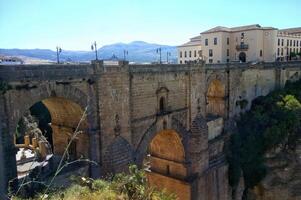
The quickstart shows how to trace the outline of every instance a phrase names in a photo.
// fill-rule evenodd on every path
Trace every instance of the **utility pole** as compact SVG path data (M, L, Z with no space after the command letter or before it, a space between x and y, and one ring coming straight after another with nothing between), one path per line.
M160 58L159 63L161 64L162 63L161 58L161 48L162 47L158 48L157 47L156 52L160 54Z
M92 52L94 49L95 52L96 60L98 60L97 49L97 45L96 40L93 44L92 42L91 48Z
M124 61L126 61L126 55L128 55L128 51L126 50L123 51L124 55Z
M169 56L171 56L171 53L169 52L167 52L167 65L169 62Z
M60 63L59 56L62 51L62 49L61 48L57 46L56 48L57 58L57 64L59 64Z

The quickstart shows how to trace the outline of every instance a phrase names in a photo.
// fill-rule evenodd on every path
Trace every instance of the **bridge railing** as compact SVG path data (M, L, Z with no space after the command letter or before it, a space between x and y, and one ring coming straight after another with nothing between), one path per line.
M8 81L21 80L38 80L67 79L80 78L88 76L94 73L92 65L85 65L13 65L15 66L9 65L0 65L0 79Z

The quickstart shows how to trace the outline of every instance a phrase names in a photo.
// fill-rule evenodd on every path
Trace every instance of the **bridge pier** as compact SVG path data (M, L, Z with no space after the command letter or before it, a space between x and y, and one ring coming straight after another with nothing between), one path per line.
M8 199L7 194L9 190L10 189L14 190L17 186L17 173L15 155L16 154L12 134L10 134L8 126L8 118L7 120L8 114L5 108L6 108L5 99L3 95L4 94L0 94L0 162L0 199ZM9 186L11 187L13 188L9 188Z
M90 136L90 157L91 161L96 162L90 164L90 176L94 179L99 178L101 174L101 170L100 155L99 138L100 140L99 130L90 130L89 134Z

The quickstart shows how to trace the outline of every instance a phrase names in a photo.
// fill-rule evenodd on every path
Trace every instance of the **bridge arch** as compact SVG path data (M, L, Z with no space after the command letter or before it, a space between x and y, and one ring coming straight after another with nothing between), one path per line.
M93 94L86 94L79 89L68 84L48 83L46 84L38 85L28 88L17 87L14 89L7 91L4 95L7 109L6 111L8 128L5 136L1 136L6 142L5 152L3 160L5 160L5 164L4 168L7 172L4 183L5 181L7 183L17 177L17 165L15 151L16 153L13 137L15 133L19 120L29 108L38 102L42 102L48 109L51 115L51 125L54 135L58 136L56 142L53 152L62 155L64 148L71 138L84 111L87 106L87 116L78 129L84 132L75 138L77 144L71 146L75 152L75 159L82 156L87 157L96 162L99 162L99 154L98 156L99 147L97 141L97 118L96 103ZM100 172L90 171L92 176L96 176ZM93 143L93 149L91 148L91 140Z
M147 177L149 184L155 187L164 188L169 192L174 193L181 199L191 199L191 183L187 181L190 176L191 167L190 158L188 154L189 150L187 145L190 134L182 124L178 120L173 117L167 115L162 117L158 117L156 121L150 126L143 136L136 150L136 163L143 167L146 171Z
M77 88L69 85L59 84L43 84L29 90L25 89L14 90L8 91L6 96L10 101L10 106L8 112L12 113L9 121L9 125L10 133L14 133L12 132L15 131L18 121L30 107L36 103L52 97L52 98L57 97L64 98L73 102L77 104L84 110L89 103L89 110L92 111L95 109L95 106L90 104L88 96L83 92Z
M166 120L159 120L157 119L147 130L143 135L135 151L135 162L140 166L142 166L144 158L148 155L149 147L151 143L157 134L167 129L168 130L172 130L177 133L178 137L183 145L185 157L186 161L189 158L187 154L187 150L188 146L187 145L189 137L189 134L185 127L179 122L175 119L171 119L171 123L170 126L167 126ZM162 127L160 124L161 122L163 125ZM162 128L157 128L160 127Z

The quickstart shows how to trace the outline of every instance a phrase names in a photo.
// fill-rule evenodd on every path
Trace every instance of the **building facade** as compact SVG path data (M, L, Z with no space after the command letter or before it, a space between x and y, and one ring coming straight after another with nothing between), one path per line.
M300 58L301 50L301 28L294 28L290 29L287 29L279 30L277 36L277 49L276 56L278 61L287 61L296 58L296 56L297 54Z
M296 56L301 52L301 28L279 30L273 27L262 27L258 24L229 28L220 26L210 29L201 33L202 39L201 41L202 57L207 63L216 63L239 62L262 62L284 61L296 59L300 56ZM179 57L179 62L181 61L181 57ZM180 47L178 52L181 52Z
M201 40L201 36L197 36L192 38L191 37L190 41L182 45L178 46L178 64L183 64L191 62L197 62L203 59L202 56Z

